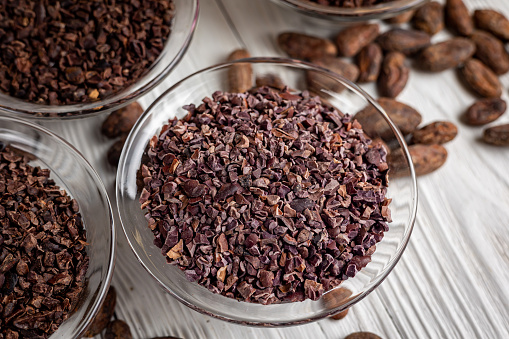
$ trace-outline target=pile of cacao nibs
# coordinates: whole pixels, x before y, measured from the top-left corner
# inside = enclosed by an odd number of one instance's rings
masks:
[[[394,100],[405,88],[411,73],[410,62],[417,69],[429,72],[438,72],[456,68],[459,80],[479,99],[464,113],[463,122],[473,126],[479,126],[493,122],[506,111],[506,102],[500,98],[503,88],[497,77],[509,71],[509,54],[503,45],[509,40],[509,20],[499,12],[489,9],[477,9],[472,15],[462,0],[447,0],[444,5],[436,1],[429,2],[414,11],[409,11],[386,21],[394,26],[382,33],[378,23],[365,23],[348,27],[339,32],[334,40],[292,32],[281,33],[277,40],[279,46],[291,57],[310,61],[344,76],[351,81],[362,83],[376,82],[381,101],[386,103],[384,107],[391,118],[400,114],[399,108],[404,104]],[[415,113],[400,120],[401,124],[413,127],[405,130],[395,121],[411,144],[411,151],[418,175],[430,173],[444,165],[448,153],[442,144],[454,138],[458,128],[450,122],[444,121],[431,122],[423,128],[424,132],[417,131],[419,122],[415,124]],[[496,145],[509,145],[509,124],[487,128],[482,136],[485,142]],[[433,43],[433,36],[445,28],[457,36],[437,43]],[[321,80],[308,75],[308,89],[312,92],[319,90]],[[418,134],[427,133],[426,143],[421,143],[421,139],[412,137],[414,131]],[[345,58],[353,58],[349,63]]]
[[[175,12],[173,0],[123,0],[111,1],[99,0],[93,1],[71,0],[66,1],[26,0],[15,1],[9,0],[0,3],[0,82],[0,90],[11,96],[27,101],[42,104],[59,105],[89,102],[101,100],[129,86],[138,80],[158,58],[170,33],[171,22]]]
[[[385,198],[388,184],[385,148],[366,137],[359,123],[304,91],[298,94],[262,87],[243,93],[216,92],[197,106],[193,104],[184,107],[189,113],[183,120],[170,120],[150,142],[148,152],[149,162],[141,167],[144,186],[140,196],[141,208],[147,210],[146,217],[155,237],[154,242],[169,261],[183,270],[190,281],[196,281],[213,292],[243,301],[265,304],[300,301],[307,299],[317,300],[321,295],[355,274],[370,261],[377,242],[381,241],[390,221],[389,199]]]
[[[309,1],[317,3],[321,5],[348,8],[367,7],[376,5],[389,2],[396,1],[394,0],[309,0]]]
[[[71,198],[50,179],[50,170],[29,166],[27,157],[7,147],[0,151],[0,311],[2,315],[0,319],[0,338],[48,338],[67,319],[78,303],[86,282],[85,275],[90,262],[86,251],[86,236],[77,202]]]

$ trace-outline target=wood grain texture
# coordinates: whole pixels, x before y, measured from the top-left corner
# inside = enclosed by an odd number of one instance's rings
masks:
[[[186,338],[268,338],[342,338],[354,331],[369,331],[386,338],[509,338],[509,175],[509,149],[487,146],[478,141],[483,129],[460,124],[459,117],[476,98],[460,84],[455,70],[434,74],[411,70],[409,83],[398,99],[415,107],[423,114],[423,124],[438,120],[449,120],[459,125],[459,136],[448,146],[449,158],[444,167],[437,172],[419,179],[420,200],[416,226],[409,245],[400,262],[382,285],[373,293],[352,308],[347,317],[341,321],[325,320],[303,326],[278,329],[251,328],[225,323],[190,310],[162,291],[137,262],[127,243],[116,218],[119,233],[117,262],[113,282],[118,292],[117,317],[130,325],[135,338],[170,335]],[[275,43],[276,35],[287,30],[332,37],[341,29],[340,25],[306,17],[266,0],[202,0],[200,21],[191,47],[181,63],[166,81],[140,101],[145,108],[163,91],[179,79],[201,68],[224,61],[227,55],[236,48],[245,47],[255,56],[283,56]],[[99,135],[100,126],[104,116],[77,121],[44,123],[75,145],[99,172],[107,187],[114,205],[114,169],[106,163],[106,152],[112,142]],[[464,0],[470,9],[494,7],[509,16],[509,2],[505,0]],[[503,98],[508,100],[509,74],[500,78],[504,88]],[[446,32],[439,32],[432,41],[442,41],[451,36]],[[362,87],[376,97],[376,89],[371,83]],[[505,114],[495,124],[509,122],[509,115]]]

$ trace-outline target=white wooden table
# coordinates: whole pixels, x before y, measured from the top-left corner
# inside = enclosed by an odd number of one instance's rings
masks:
[[[113,284],[117,288],[119,297],[116,315],[130,324],[135,338],[170,335],[186,338],[341,338],[354,331],[371,331],[385,338],[509,338],[509,174],[509,148],[490,147],[478,141],[483,129],[464,126],[459,121],[459,116],[476,98],[459,83],[455,70],[436,74],[427,74],[412,70],[409,83],[398,99],[420,109],[425,122],[447,119],[459,124],[459,136],[446,146],[450,154],[446,165],[437,172],[419,179],[419,206],[416,226],[409,245],[396,268],[375,292],[353,307],[345,319],[337,321],[327,319],[306,325],[288,328],[249,328],[220,321],[190,310],[162,291],[136,260],[125,239],[117,219],[119,238],[117,260]],[[146,108],[160,93],[181,78],[204,67],[224,61],[227,55],[236,48],[247,47],[253,56],[283,56],[275,44],[276,34],[288,30],[333,37],[340,28],[337,24],[309,19],[265,0],[201,0],[201,17],[192,45],[181,63],[164,83],[140,101]],[[78,121],[44,123],[76,146],[99,172],[107,187],[114,206],[114,169],[106,163],[106,152],[112,142],[101,136],[99,131],[103,116]],[[465,0],[471,9],[491,6],[509,15],[509,0]],[[434,41],[446,39],[449,33],[443,32],[434,37]],[[365,89],[376,97],[375,86],[367,85]],[[509,74],[501,78],[504,85],[509,89]],[[509,122],[508,113],[496,123]],[[509,99],[505,89],[503,98]]]

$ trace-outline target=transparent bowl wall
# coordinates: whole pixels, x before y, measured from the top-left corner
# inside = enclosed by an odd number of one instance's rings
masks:
[[[139,193],[136,183],[136,174],[141,165],[142,157],[151,138],[160,132],[161,128],[171,117],[183,117],[186,113],[181,106],[191,103],[199,104],[204,96],[210,96],[215,90],[228,90],[227,72],[231,67],[239,62],[223,64],[206,69],[191,75],[175,85],[158,98],[139,120],[129,136],[121,158],[117,176],[117,206],[123,228],[132,249],[143,266],[159,283],[164,289],[186,305],[200,312],[229,321],[250,325],[275,326],[297,324],[319,319],[343,310],[359,301],[372,291],[387,276],[403,253],[413,227],[417,200],[416,183],[412,165],[408,161],[407,147],[403,139],[381,108],[365,92],[349,81],[330,72],[297,60],[252,58],[240,62],[251,62],[255,75],[278,74],[291,88],[306,89],[304,80],[306,71],[314,72],[321,77],[322,86],[317,92],[320,96],[345,113],[354,113],[368,106],[374,106],[383,122],[380,128],[390,132],[391,140],[387,140],[395,152],[397,150],[403,151],[407,158],[400,171],[407,171],[408,177],[392,180],[387,195],[393,199],[391,206],[393,221],[382,242],[379,243],[370,263],[353,278],[346,280],[341,286],[353,291],[352,297],[345,297],[339,289],[333,290],[325,294],[320,300],[272,305],[263,305],[241,302],[213,293],[196,283],[189,283],[180,269],[167,263],[159,248],[153,245],[154,236],[148,227],[138,201]],[[339,92],[338,84],[346,89]]]
[[[176,14],[173,20],[171,33],[165,44],[164,48],[158,59],[152,64],[147,73],[133,84],[114,94],[102,100],[94,102],[56,106],[31,103],[8,95],[0,91],[0,110],[13,114],[26,114],[32,117],[51,114],[50,118],[59,118],[82,117],[92,114],[107,113],[126,105],[144,95],[165,79],[179,62],[187,50],[190,43],[198,20],[199,4],[199,0],[174,0],[176,8]]]
[[[355,22],[366,21],[374,19],[384,19],[392,17],[416,8],[431,0],[397,0],[384,3],[373,6],[353,8],[347,8],[332,6],[321,5],[317,3],[306,0],[271,0],[274,2],[295,9],[304,14],[322,18],[345,22]]]
[[[113,222],[110,203],[105,189],[99,177],[86,160],[71,146],[66,142],[50,132],[34,124],[13,118],[0,117],[0,142],[33,155],[35,160],[29,161],[31,165],[51,169],[50,177],[73,198],[78,202],[86,231],[88,247],[87,252],[90,258],[90,265],[86,274],[87,283],[79,303],[71,315],[50,338],[80,338],[96,314],[105,296],[111,281],[114,264],[115,232]]]

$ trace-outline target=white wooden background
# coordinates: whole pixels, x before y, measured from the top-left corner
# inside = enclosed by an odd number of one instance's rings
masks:
[[[409,83],[398,99],[420,109],[425,122],[447,119],[459,124],[459,136],[448,146],[449,158],[445,166],[437,172],[419,179],[419,209],[414,233],[402,259],[387,279],[375,292],[353,307],[345,319],[338,321],[328,319],[302,326],[286,328],[250,328],[219,321],[186,308],[161,290],[135,259],[117,223],[119,236],[117,261],[113,284],[117,288],[119,297],[116,315],[130,324],[135,338],[148,338],[153,336],[172,335],[188,339],[195,338],[341,338],[354,331],[371,331],[385,338],[509,338],[509,148],[498,148],[485,145],[478,141],[483,129],[465,126],[459,122],[460,115],[476,98],[460,84],[454,69],[435,75],[412,70]],[[201,0],[201,17],[192,45],[181,63],[165,82],[141,101],[145,108],[160,93],[181,78],[204,67],[224,61],[227,55],[236,48],[247,47],[254,56],[283,56],[274,41],[278,33],[289,30],[333,37],[340,28],[337,24],[310,19],[266,0]],[[106,163],[106,152],[112,142],[100,135],[99,130],[103,116],[72,122],[53,122],[45,124],[74,144],[96,168],[104,180],[114,204],[114,169]],[[509,0],[465,0],[470,9],[492,6],[509,16]],[[449,33],[443,32],[434,37],[434,41],[446,39]],[[373,85],[363,87],[372,95],[377,96]],[[502,78],[504,86],[509,89],[509,74]],[[509,122],[509,112],[497,122]],[[509,99],[505,89],[503,98]]]

